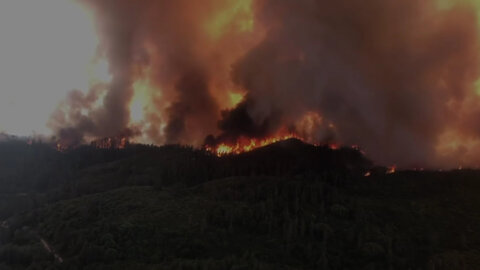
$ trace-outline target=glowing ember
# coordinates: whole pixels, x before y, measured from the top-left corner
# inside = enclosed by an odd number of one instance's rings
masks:
[[[369,171],[365,173],[364,176],[367,177],[371,176],[371,172]]]
[[[124,149],[128,144],[129,143],[127,138],[123,137],[109,137],[99,140],[97,140],[91,143],[91,145],[97,148],[102,149]]]
[[[386,174],[392,174],[396,172],[396,165],[392,165],[394,166],[389,167],[386,172]]]
[[[129,139],[126,137],[109,137],[105,138],[93,141],[89,144],[92,146],[99,149],[125,149],[130,143]],[[73,144],[65,141],[58,141],[55,146],[55,149],[60,152],[65,152],[76,148],[81,146],[77,144]]]
[[[331,150],[338,150],[339,149],[339,145],[334,143],[328,145]]]
[[[218,156],[222,156],[232,154],[239,154],[244,152],[248,152],[258,148],[272,144],[280,141],[289,139],[293,138],[300,139],[299,137],[294,134],[289,134],[283,136],[273,137],[262,139],[254,139],[256,138],[248,139],[242,138],[238,140],[235,144],[222,143],[216,146],[206,146],[205,148],[206,150],[215,154]]]
[[[57,143],[56,146],[56,150],[60,152],[65,152],[67,150],[69,150],[67,149],[69,148],[64,145],[60,143]]]

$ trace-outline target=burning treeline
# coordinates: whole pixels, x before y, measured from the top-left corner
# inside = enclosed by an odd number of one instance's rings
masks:
[[[50,125],[61,142],[71,145],[103,137],[115,137],[126,134],[138,141],[160,144],[175,143],[203,145],[206,137],[210,145],[235,146],[240,141],[262,140],[293,134],[314,142],[334,142],[359,145],[372,158],[379,163],[406,166],[454,166],[480,163],[480,99],[475,88],[479,75],[479,34],[477,13],[473,1],[402,0],[208,0],[202,1],[180,0],[81,0],[94,12],[99,37],[98,60],[107,59],[111,80],[92,82],[89,92],[74,90],[53,114]]]

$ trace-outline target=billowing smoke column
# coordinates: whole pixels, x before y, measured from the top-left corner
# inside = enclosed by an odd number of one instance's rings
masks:
[[[264,1],[259,13],[259,20],[270,27],[265,39],[234,65],[233,80],[248,91],[248,98],[256,102],[247,108],[250,116],[260,125],[266,122],[278,125],[295,121],[309,111],[318,111],[325,119],[335,124],[337,140],[347,144],[360,144],[373,159],[389,164],[399,163],[410,166],[432,162],[436,157],[438,136],[458,122],[457,110],[473,92],[472,84],[478,76],[478,42],[475,12],[465,6],[446,11],[436,11],[433,1],[401,1],[387,0],[351,1],[272,1]]]
[[[360,145],[377,163],[404,166],[449,167],[480,164],[480,105],[475,86],[479,73],[479,33],[476,10],[465,1],[446,7],[435,0],[336,0],[209,0],[201,1],[179,0],[83,0],[95,11],[101,42],[98,54],[108,60],[112,79],[110,83],[93,85],[88,95],[74,90],[52,118],[51,125],[61,140],[77,143],[89,138],[97,138],[127,133],[155,143],[184,143],[201,145],[208,134],[208,143],[230,142],[242,138],[275,136],[282,129],[298,133],[312,141]],[[142,121],[132,122],[130,108],[138,80],[148,80],[148,96]],[[232,102],[228,99],[234,93],[243,93],[243,101]]]
[[[218,112],[218,106],[210,91],[211,75],[210,58],[217,57],[209,55],[216,48],[204,49],[208,46],[203,27],[197,22],[206,20],[205,16],[211,14],[213,6],[184,0],[180,1],[149,1],[111,0],[107,1],[85,0],[84,2],[92,7],[96,14],[98,29],[101,39],[99,54],[105,56],[109,63],[112,80],[107,84],[94,84],[87,95],[79,91],[73,91],[68,98],[53,115],[50,125],[55,131],[61,142],[68,144],[80,143],[87,138],[100,138],[125,134],[138,135],[140,131],[144,131],[157,143],[199,143],[207,134],[215,131]],[[131,123],[129,106],[134,94],[134,80],[148,73],[156,88],[149,91],[161,92],[161,98],[152,99],[151,110],[146,114],[144,122],[137,125]],[[219,66],[222,62],[218,60],[212,63]]]

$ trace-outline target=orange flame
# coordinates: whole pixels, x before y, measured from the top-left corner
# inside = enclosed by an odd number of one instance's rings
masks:
[[[394,166],[389,167],[387,171],[386,170],[386,174],[392,174],[396,172],[396,165],[392,165]]]
[[[339,145],[335,143],[332,143],[328,145],[331,150],[337,150],[341,147]]]
[[[128,144],[129,143],[127,138],[125,137],[110,137],[99,140],[97,140],[91,143],[91,145],[99,149],[124,149]]]
[[[60,142],[56,144],[56,150],[60,152],[64,152],[69,149],[67,148],[69,147],[67,147],[61,143]]]
[[[294,138],[303,140],[294,134],[287,134],[289,135],[278,136],[261,139],[252,138],[250,139],[243,138],[239,139],[236,143],[232,144],[224,143],[219,144],[216,146],[206,146],[205,148],[206,150],[215,154],[218,156],[223,156],[233,154],[238,154],[251,151],[255,149],[275,143],[280,141],[289,139]]]

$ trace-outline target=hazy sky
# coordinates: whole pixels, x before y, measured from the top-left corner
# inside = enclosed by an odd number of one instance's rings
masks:
[[[65,98],[67,92],[74,88],[84,90],[88,87],[89,77],[89,64],[94,57],[98,41],[91,16],[85,9],[73,0],[0,0],[0,131],[18,135],[30,135],[34,133],[49,134],[50,130],[46,127],[46,123],[59,102]]]

